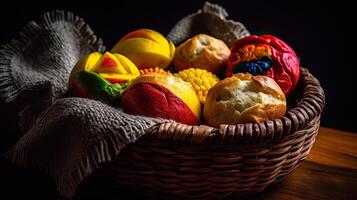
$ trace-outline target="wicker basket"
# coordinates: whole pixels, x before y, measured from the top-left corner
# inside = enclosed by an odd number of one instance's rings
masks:
[[[302,68],[299,88],[294,92],[301,94],[295,97],[294,107],[290,108],[283,118],[258,124],[251,123],[232,125],[221,125],[219,129],[214,128],[203,125],[199,126],[189,126],[173,122],[161,124],[153,127],[148,134],[132,145],[128,146],[113,163],[103,170],[112,176],[120,187],[142,189],[149,195],[168,196],[183,199],[221,199],[237,195],[260,192],[271,184],[282,180],[306,159],[317,135],[320,123],[320,117],[325,101],[324,92],[318,80],[309,73],[307,69]]]

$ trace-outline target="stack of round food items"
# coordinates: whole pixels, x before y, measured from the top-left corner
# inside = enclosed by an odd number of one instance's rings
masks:
[[[270,35],[253,35],[237,40],[230,48],[221,40],[205,34],[199,34],[185,41],[177,47],[158,32],[148,29],[140,29],[129,33],[120,39],[110,52],[101,53],[93,52],[83,57],[74,67],[70,75],[69,84],[69,93],[73,96],[100,100],[122,108],[126,112],[130,114],[169,119],[189,125],[202,124],[218,127],[222,124],[257,123],[282,117],[287,109],[286,98],[296,87],[300,73],[299,61],[295,53],[289,45],[277,37]]]

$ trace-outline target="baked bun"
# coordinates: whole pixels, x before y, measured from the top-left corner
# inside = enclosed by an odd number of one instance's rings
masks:
[[[213,73],[216,73],[222,70],[225,66],[227,62],[228,58],[230,54],[230,50],[226,44],[222,41],[213,37],[209,36],[205,34],[198,34],[181,44],[176,50],[175,55],[173,60],[173,64],[176,70],[179,71],[190,68],[200,68],[205,69]]]
[[[265,76],[253,76],[247,73],[238,73],[217,83],[216,85],[209,90],[204,107],[203,115],[205,123],[210,126],[217,127],[221,124],[256,123],[258,123],[282,117],[286,111],[286,99],[284,94],[279,86],[272,78]]]

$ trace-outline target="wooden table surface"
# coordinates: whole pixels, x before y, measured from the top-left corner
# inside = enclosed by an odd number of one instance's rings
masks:
[[[357,134],[350,133],[328,128],[321,127],[319,133],[312,149],[307,159],[282,182],[269,188],[260,194],[244,197],[241,199],[258,200],[282,200],[286,199],[293,200],[323,200],[327,199],[342,200],[357,200]]]

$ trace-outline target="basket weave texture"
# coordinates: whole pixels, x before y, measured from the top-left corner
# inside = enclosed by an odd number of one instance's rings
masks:
[[[281,181],[306,159],[317,135],[320,124],[320,117],[325,101],[324,92],[318,80],[309,73],[307,69],[302,68],[300,82],[303,92],[302,96],[293,108],[289,109],[283,118],[257,124],[251,123],[232,125],[221,125],[219,129],[214,128],[203,125],[197,126],[192,126],[171,122],[164,123],[156,125],[149,130],[150,134],[146,135],[136,143],[131,145],[114,160],[111,165],[103,169],[111,175],[120,186],[126,186],[130,188],[143,188],[150,195],[164,194],[185,199],[220,199],[232,196],[258,192],[263,190],[272,183]]]

